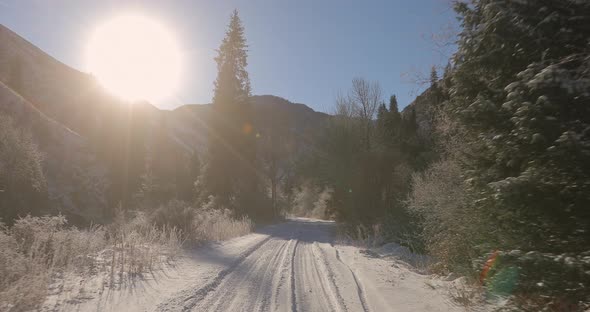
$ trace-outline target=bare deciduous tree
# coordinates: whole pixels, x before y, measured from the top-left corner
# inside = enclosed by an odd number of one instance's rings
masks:
[[[336,114],[339,116],[357,119],[361,124],[366,148],[369,149],[371,145],[370,142],[372,128],[379,104],[383,102],[382,95],[382,90],[380,86],[377,82],[367,80],[363,78],[354,78],[352,82],[352,87],[347,94],[339,94],[336,99]]]
[[[362,78],[355,78],[352,82],[352,88],[350,91],[349,96],[352,100],[357,111],[357,115],[364,120],[372,120],[376,114],[378,106],[382,101],[382,91],[380,85],[376,82],[370,82]]]

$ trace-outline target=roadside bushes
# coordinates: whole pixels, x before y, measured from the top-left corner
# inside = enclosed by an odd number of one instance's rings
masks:
[[[325,219],[329,217],[328,204],[332,197],[333,190],[328,187],[321,188],[315,186],[308,182],[298,187],[293,190],[294,193],[291,212],[295,216],[321,219]]]
[[[46,286],[48,282],[48,277],[41,267],[29,259],[26,254],[20,251],[18,243],[15,238],[8,233],[4,227],[0,233],[0,310],[7,311],[14,311],[29,310],[39,305],[44,297],[46,292]]]
[[[193,221],[195,214],[195,209],[186,202],[174,199],[165,204],[162,204],[149,215],[150,221],[154,224],[160,227],[174,227],[180,230],[184,239],[188,239],[187,235],[192,232]]]
[[[152,223],[160,227],[173,227],[179,229],[181,233],[182,239],[190,243],[200,243],[206,241],[220,241],[247,234],[252,231],[254,224],[247,216],[237,217],[230,210],[220,207],[216,204],[214,199],[210,199],[208,203],[204,205],[200,208],[196,208],[188,202],[177,200],[171,200],[166,204],[159,207],[149,216]]]
[[[42,303],[46,294],[48,283],[59,273],[73,272],[79,274],[110,274],[110,285],[123,282],[125,276],[132,276],[153,270],[180,253],[180,242],[178,230],[171,228],[158,228],[149,224],[147,219],[141,215],[128,220],[119,214],[114,223],[108,226],[92,226],[83,230],[67,226],[67,219],[62,216],[31,217],[27,216],[16,220],[12,228],[0,227],[0,311],[23,311],[34,310]]]
[[[227,209],[220,210],[214,209],[203,209],[198,211],[193,221],[193,236],[196,241],[220,241],[248,234],[253,230],[254,224],[246,215],[239,218],[234,217],[232,212]]]
[[[473,241],[480,234],[480,222],[472,211],[468,201],[469,197],[462,176],[462,170],[458,162],[450,159],[445,159],[435,163],[422,173],[414,173],[412,181],[412,189],[407,204],[408,210],[418,216],[421,226],[421,238],[424,243],[427,252],[439,261],[438,269],[443,271],[456,270],[464,273],[470,270],[473,257],[472,247],[476,245]]]
[[[110,285],[125,283],[126,279],[160,268],[165,263],[180,255],[182,244],[186,241],[197,243],[205,241],[218,241],[247,234],[253,229],[253,222],[246,217],[236,218],[228,209],[213,209],[210,204],[196,210],[186,202],[174,200],[148,214],[144,212],[126,213],[118,211],[112,223],[104,226],[93,225],[85,229],[68,226],[65,216],[26,217],[15,220],[14,225],[9,228],[0,223],[0,311],[25,311],[37,309],[44,300],[49,283],[55,278],[69,272],[82,275],[105,274]]]

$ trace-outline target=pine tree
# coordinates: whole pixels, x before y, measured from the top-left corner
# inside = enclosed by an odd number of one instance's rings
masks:
[[[385,117],[388,112],[387,107],[386,109],[385,103],[381,103],[379,106],[377,114],[377,118],[378,120],[381,119],[385,118]]]
[[[218,54],[215,60],[217,64],[218,74],[215,84],[215,90],[213,102],[222,105],[231,105],[232,101],[246,102],[251,94],[251,88],[248,73],[246,69],[247,65],[247,45],[243,26],[237,10],[233,10],[228,29],[220,47],[217,51]]]
[[[247,46],[242,23],[236,10],[233,11],[225,37],[222,42],[215,59],[217,63],[218,75],[216,80],[213,101],[213,109],[209,122],[209,155],[205,185],[210,195],[216,196],[220,203],[245,213],[247,197],[255,193],[257,174],[255,168],[256,151],[254,131],[249,100],[251,93],[251,88],[247,70]]]
[[[387,137],[385,141],[388,146],[393,147],[399,147],[399,142],[401,135],[401,115],[398,108],[398,104],[396,96],[392,94],[389,101],[389,110],[386,115],[385,120],[385,132]]]
[[[390,98],[389,107],[389,111],[392,112],[399,113],[398,104],[397,100],[396,95],[392,95]]]
[[[567,254],[573,260],[590,247],[588,236],[590,197],[590,80],[590,48],[587,43],[590,20],[590,2],[570,0],[556,1],[502,1],[482,0],[467,4],[459,1],[455,8],[461,16],[463,29],[459,38],[459,48],[454,61],[450,108],[450,115],[459,117],[461,124],[472,137],[468,141],[473,154],[465,159],[470,184],[477,197],[473,207],[484,207],[495,232],[493,238],[487,238],[483,243],[494,244],[493,248],[508,250],[515,249],[561,255]],[[522,274],[528,279],[519,281],[520,288],[542,284],[546,288],[558,290],[568,289],[567,297],[587,294],[588,281],[581,273],[551,271],[535,266],[543,262],[538,260],[518,265],[532,272]],[[571,285],[556,285],[570,281]],[[534,273],[544,271],[543,277]],[[567,266],[561,266],[560,270],[568,270]],[[586,279],[585,285],[580,279]]]
[[[436,87],[437,84],[439,79],[438,76],[437,70],[436,70],[435,66],[433,66],[431,67],[430,80],[430,85],[432,88]]]
[[[385,103],[381,103],[378,108],[377,113],[377,119],[376,126],[377,134],[380,138],[382,140],[387,140],[388,138],[388,131],[387,127],[389,112],[386,108]]]

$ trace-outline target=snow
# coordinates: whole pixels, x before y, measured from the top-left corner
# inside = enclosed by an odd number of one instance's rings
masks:
[[[390,244],[368,253],[356,247],[334,241],[335,223],[310,219],[294,219],[284,223],[267,226],[252,234],[217,244],[206,245],[189,252],[174,264],[158,272],[123,282],[112,287],[101,277],[70,279],[67,285],[56,283],[44,306],[44,311],[284,311],[463,311],[449,297],[450,291],[460,280],[448,281],[432,276],[418,273],[409,263],[416,260],[424,260],[398,245]]]

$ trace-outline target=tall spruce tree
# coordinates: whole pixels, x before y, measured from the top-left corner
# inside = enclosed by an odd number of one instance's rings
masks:
[[[216,57],[218,75],[215,84],[212,113],[209,122],[209,156],[207,170],[205,174],[205,186],[210,195],[214,195],[221,204],[235,209],[240,213],[247,213],[248,200],[256,191],[257,172],[255,168],[256,151],[254,131],[249,100],[251,89],[247,69],[247,46],[242,23],[236,9],[231,16],[229,25]]]
[[[397,100],[396,95],[391,95],[389,101],[389,109],[386,113],[384,117],[384,124],[386,137],[384,143],[390,147],[395,146],[399,147],[399,145],[402,118],[398,108],[398,104]]]
[[[398,103],[396,95],[392,95],[390,98],[389,107],[389,111],[392,112],[399,113]]]

